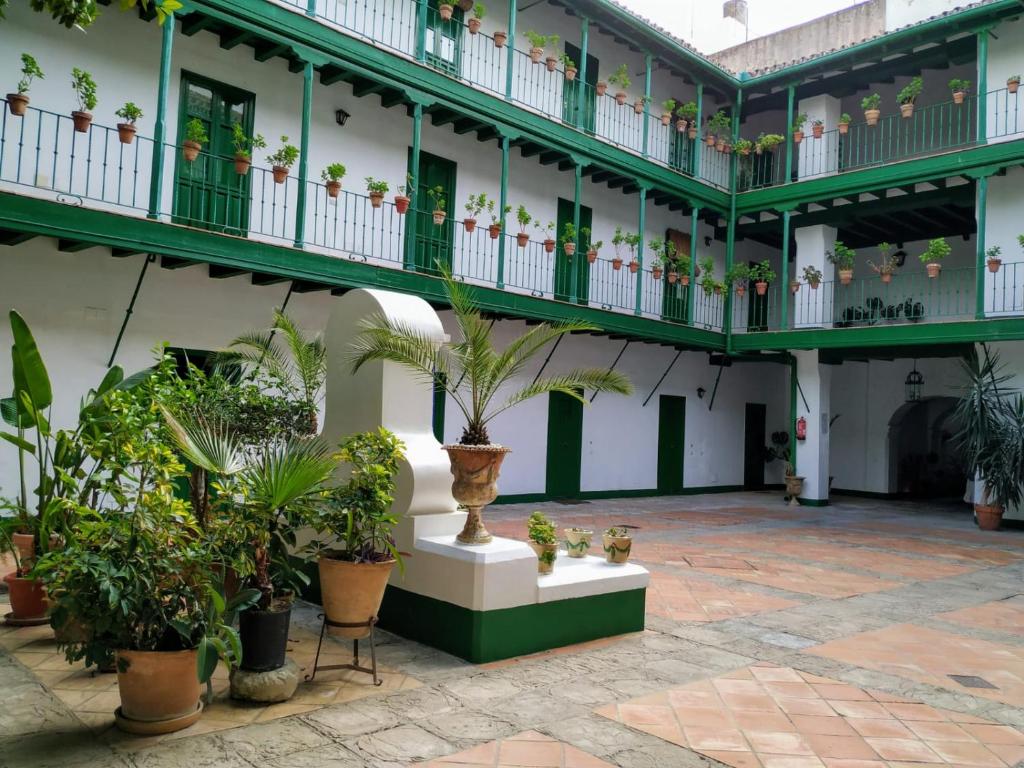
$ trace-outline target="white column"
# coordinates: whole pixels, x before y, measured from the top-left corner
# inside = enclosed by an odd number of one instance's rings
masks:
[[[818,350],[794,351],[797,362],[797,374],[800,390],[797,395],[797,412],[794,418],[804,417],[807,422],[806,439],[796,441],[796,473],[805,478],[801,498],[806,500],[827,502],[829,494],[829,438],[831,366],[820,364]]]
[[[805,136],[803,142],[798,147],[798,174],[800,178],[834,174],[838,171],[839,150],[837,128],[841,112],[841,103],[839,99],[826,94],[799,100],[796,114],[806,114],[808,119],[804,127]],[[824,136],[819,139],[814,139],[812,128],[814,121],[821,119],[824,123]]]
[[[794,229],[796,245],[795,271],[792,277],[802,280],[804,267],[812,266],[822,272],[822,283],[816,290],[807,285],[802,285],[794,298],[794,319],[796,328],[807,327],[831,327],[834,314],[834,267],[825,254],[832,251],[837,237],[837,229],[826,224]]]

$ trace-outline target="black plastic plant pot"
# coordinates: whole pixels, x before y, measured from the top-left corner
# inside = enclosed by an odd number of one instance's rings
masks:
[[[265,611],[252,609],[239,613],[239,629],[242,647],[242,655],[241,668],[248,671],[268,671],[277,669],[284,665],[287,647],[290,621],[291,606],[278,611],[269,610]]]

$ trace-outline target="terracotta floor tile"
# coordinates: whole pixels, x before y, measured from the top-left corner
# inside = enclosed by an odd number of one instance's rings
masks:
[[[733,728],[733,723],[727,711],[721,708],[677,707],[668,710],[670,718],[674,714],[673,720],[677,720],[681,725],[686,726],[713,728]],[[626,723],[625,714],[621,712],[624,708],[620,706],[621,720]]]
[[[826,768],[887,768],[887,764],[879,760],[863,760],[832,758],[823,758]]]
[[[626,703],[619,706],[619,717],[626,725],[643,725],[647,724],[667,726],[675,726],[677,721],[675,715],[670,707],[642,704],[634,704]],[[707,710],[713,714],[722,714],[717,710]]]
[[[786,608],[795,605],[794,601],[778,597],[747,592],[740,589],[720,585],[690,573],[670,573],[657,571],[652,574],[646,597],[646,609],[649,614],[679,621],[708,622]]]
[[[804,681],[799,672],[793,669],[770,666],[759,666],[755,665],[749,668],[754,678],[764,682],[787,682],[800,683]]]
[[[988,749],[997,755],[1009,766],[1014,766],[1023,761],[1024,761],[1024,746],[1020,745],[992,744],[988,744]]]
[[[846,700],[830,700],[829,704],[836,712],[845,717],[852,718],[865,718],[886,719],[890,717],[890,713],[882,704],[872,701]]]
[[[904,723],[896,719],[880,719],[852,718],[846,721],[856,732],[865,737],[886,738],[896,738],[911,739],[916,736]]]
[[[877,755],[864,739],[856,735],[847,736],[841,735],[809,734],[805,736],[807,744],[812,748],[814,754],[822,758],[840,758],[864,760],[872,760],[877,759]]]
[[[761,758],[764,768],[823,768],[823,763],[817,757],[799,756],[779,756],[767,755]]]
[[[872,696],[867,692],[854,686],[846,684],[831,684],[817,683],[812,685],[817,694],[823,698],[831,700],[854,701],[872,700]]]
[[[983,766],[987,768],[1002,768],[1003,762],[1000,758],[981,744],[976,742],[950,741],[936,741],[928,740],[929,747],[947,762],[955,764],[974,766]]]
[[[907,726],[921,739],[927,741],[955,741],[974,742],[975,738],[960,726],[954,723],[948,722],[920,721],[907,721]]]
[[[775,712],[779,709],[772,697],[766,694],[722,693],[722,701],[730,708],[738,710],[746,710]]]
[[[905,739],[873,738],[867,737],[866,741],[877,754],[884,759],[890,761],[931,762],[942,762],[940,758],[925,744],[915,739]]]
[[[562,756],[562,745],[554,741],[542,741],[526,740],[522,741],[504,740],[499,747],[499,765],[512,766],[533,766],[547,768],[560,768]]]
[[[749,752],[741,752],[737,751],[731,752],[708,750],[703,753],[712,758],[727,765],[733,766],[733,768],[761,768],[761,763],[756,756]]]
[[[1016,596],[1009,599],[990,602],[949,612],[937,614],[935,618],[969,626],[978,626],[1017,635],[1024,636],[1024,597]]]
[[[797,733],[779,732],[763,732],[753,731],[745,734],[750,745],[755,753],[779,755],[792,755],[813,756],[815,752],[804,737]]]
[[[713,750],[724,751],[749,751],[750,747],[741,732],[734,729],[688,727],[683,730],[690,748],[699,751]]]
[[[781,709],[788,715],[809,715],[823,717],[838,717],[838,715],[829,705],[825,700],[781,698],[781,697],[776,700]]]
[[[1024,734],[1012,727],[998,724],[977,724],[972,723],[960,725],[962,729],[978,740],[989,745],[998,744],[1024,746]]]
[[[890,713],[901,720],[906,721],[924,720],[925,721],[943,721],[948,720],[941,711],[920,703],[888,703],[883,705]]]
[[[790,715],[790,719],[797,730],[804,734],[815,734],[845,736],[855,735],[855,731],[847,720],[841,717],[828,717],[801,715]]]
[[[798,730],[791,719],[782,713],[736,710],[731,713],[733,721],[738,728],[743,731],[757,731],[794,732]],[[834,718],[821,718],[831,720]]]
[[[767,681],[763,683],[764,689],[768,691],[774,697],[813,699],[822,698],[818,692],[810,685],[804,682],[783,682]]]

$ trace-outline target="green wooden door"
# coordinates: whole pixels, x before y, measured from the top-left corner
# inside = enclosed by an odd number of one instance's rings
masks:
[[[598,79],[599,63],[597,58],[588,54],[587,59],[586,86],[583,97],[583,129],[590,133],[594,133],[596,121],[596,84]],[[582,86],[581,79],[578,77],[572,81],[566,81],[563,88],[563,122],[576,126],[579,112],[579,91]],[[565,53],[579,68],[581,64],[581,50],[570,43],[565,42]]]
[[[546,493],[551,498],[575,498],[579,496],[582,453],[583,403],[563,393],[550,393],[547,432]]]
[[[179,223],[240,235],[247,234],[249,215],[251,175],[239,175],[234,171],[232,137],[233,124],[240,122],[248,135],[252,134],[254,114],[254,94],[188,73],[183,73],[179,110],[178,137],[185,137],[185,123],[195,118],[203,122],[210,140],[197,159],[191,162],[185,161],[180,152],[175,153],[176,161],[173,218]]]
[[[417,271],[437,273],[439,263],[451,269],[454,238],[453,199],[456,183],[456,163],[421,151],[417,185],[417,211],[416,242],[414,252],[414,266]],[[441,186],[449,213],[441,225],[434,224],[432,213],[433,203],[427,191]]]
[[[428,7],[425,42],[426,61],[435,68],[456,76],[460,73],[461,61],[461,42],[465,27],[463,20],[463,11],[455,4],[451,19],[446,21],[441,18],[439,12],[439,0],[429,0]]]
[[[657,488],[660,494],[682,493],[684,486],[685,420],[685,411],[686,401],[685,397],[661,395],[659,399],[659,414],[657,472]]]
[[[566,301],[571,300],[573,272],[576,272],[577,286],[577,304],[587,304],[589,296],[589,264],[584,253],[578,252],[570,259],[561,247],[561,235],[564,231],[565,223],[573,223],[574,205],[573,201],[559,198],[557,209],[557,237],[559,244],[555,254],[554,286],[553,291],[556,299]],[[589,207],[580,206],[580,228],[592,228],[592,211]]]

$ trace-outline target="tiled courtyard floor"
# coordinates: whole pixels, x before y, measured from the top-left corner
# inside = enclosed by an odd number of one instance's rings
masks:
[[[978,532],[965,508],[838,499],[827,508],[786,508],[777,494],[762,493],[495,507],[486,516],[492,532],[523,539],[527,513],[539,507],[564,526],[636,525],[634,557],[652,571],[645,632],[478,667],[400,638],[386,636],[378,654],[387,682],[376,690],[351,673],[322,673],[287,705],[249,709],[226,700],[222,673],[215,682],[217,699],[196,727],[150,742],[123,736],[108,728],[117,696],[112,678],[87,676],[64,665],[45,629],[0,631],[0,767],[139,768],[351,768],[358,766],[482,766],[690,768],[722,764],[739,768],[1005,768],[1024,761],[1024,532]],[[302,606],[293,621],[292,656],[305,664],[316,628],[314,608]],[[331,662],[346,656],[345,648],[330,646]]]

